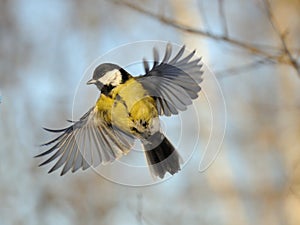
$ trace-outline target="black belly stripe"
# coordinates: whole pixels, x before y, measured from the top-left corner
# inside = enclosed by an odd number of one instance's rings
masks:
[[[114,102],[114,106],[117,106],[115,105],[119,102],[125,106],[126,111],[130,117],[130,111],[129,113],[128,107],[124,99],[122,99],[122,97],[118,94],[116,94],[116,97]]]

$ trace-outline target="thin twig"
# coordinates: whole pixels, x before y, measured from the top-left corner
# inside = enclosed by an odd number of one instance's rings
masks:
[[[286,39],[287,37],[288,32],[281,32],[278,24],[273,14],[270,3],[268,0],[263,0],[268,18],[274,30],[278,36],[280,40],[285,54],[288,58],[290,62],[290,64],[294,67],[297,72],[299,77],[300,77],[300,66],[296,60],[293,56],[287,45]]]
[[[217,41],[223,41],[234,45],[248,50],[248,51],[252,53],[261,55],[266,56],[271,59],[278,61],[278,60],[282,60],[281,57],[272,55],[265,51],[261,50],[261,47],[257,47],[253,45],[248,44],[235,39],[230,38],[223,35],[218,35],[211,32],[199,29],[194,28],[183,24],[181,24],[173,20],[146,10],[136,5],[129,2],[114,0],[112,1],[115,3],[120,4],[128,7],[134,10],[144,14],[160,21],[175,28],[179,29],[183,31],[200,35],[205,36]]]
[[[218,1],[220,18],[222,24],[224,36],[228,37],[228,29],[227,20],[224,7],[224,0],[220,0]]]
[[[247,64],[242,65],[234,67],[233,67],[223,70],[215,72],[216,76],[219,78],[224,78],[230,76],[236,75],[242,73],[246,72],[244,71],[249,71],[255,69],[256,69],[260,66],[261,66],[274,63],[274,62],[269,60],[266,58],[262,59],[256,60]]]
[[[194,28],[180,23],[174,20],[161,15],[157,15],[157,14],[142,8],[134,4],[125,1],[113,0],[114,3],[120,4],[125,6],[159,21],[167,25],[171,26],[180,30],[194,34],[201,35],[217,41],[222,41],[241,48],[246,50],[251,53],[256,55],[261,56],[273,61],[284,64],[293,65],[296,61],[292,61],[288,58],[284,57],[283,50],[277,49],[279,53],[273,55],[264,49],[271,48],[276,48],[274,47],[250,44],[233,38],[230,38],[224,35],[219,35],[212,32]]]
[[[204,25],[208,31],[211,30],[210,27],[210,25],[207,18],[206,10],[204,10],[203,1],[204,0],[199,0],[201,1],[198,1],[198,6],[202,20],[203,20]]]
[[[138,224],[142,225],[144,224],[143,221],[143,194],[141,193],[140,192],[137,196],[137,213],[136,217],[137,217]]]

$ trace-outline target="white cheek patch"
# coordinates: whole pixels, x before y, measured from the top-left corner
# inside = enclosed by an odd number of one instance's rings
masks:
[[[120,84],[122,80],[122,76],[119,70],[115,69],[113,70],[108,72],[103,76],[100,78],[99,79],[100,82],[105,85],[109,85],[116,86]]]

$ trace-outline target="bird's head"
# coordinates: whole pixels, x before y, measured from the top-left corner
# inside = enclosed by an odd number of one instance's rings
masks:
[[[99,65],[94,71],[92,79],[87,82],[88,86],[90,84],[95,84],[101,92],[103,88],[113,88],[124,82],[125,79],[128,79],[128,73],[118,65],[109,63],[106,63]]]

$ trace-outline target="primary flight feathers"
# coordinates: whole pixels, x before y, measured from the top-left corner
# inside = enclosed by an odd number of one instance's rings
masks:
[[[174,58],[170,60],[172,52],[172,48],[170,44],[168,44],[166,50],[163,60],[159,64],[159,57],[157,49],[154,48],[154,61],[152,69],[150,71],[148,62],[144,59],[144,66],[146,74],[136,78],[152,96],[156,99],[157,107],[160,115],[170,116],[173,114],[178,114],[178,111],[183,111],[187,109],[187,105],[192,104],[192,99],[198,98],[198,94],[201,89],[199,84],[202,80],[202,76],[203,72],[201,71],[202,65],[200,62],[202,58],[190,59],[195,55],[195,51],[192,52],[185,57],[182,57],[185,51],[185,46],[183,46]]]

